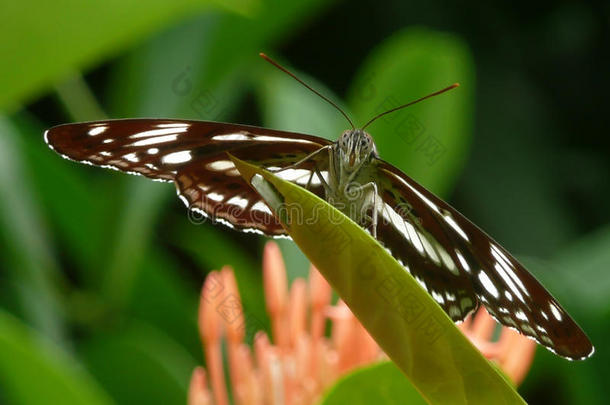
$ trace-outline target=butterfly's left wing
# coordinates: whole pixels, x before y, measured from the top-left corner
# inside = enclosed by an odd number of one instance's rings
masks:
[[[480,302],[497,321],[530,337],[559,355],[571,359],[583,359],[593,354],[593,346],[582,330],[543,286],[511,255],[490,237],[456,210],[387,162],[377,160],[375,177],[383,204],[380,221],[377,231],[377,238],[403,263],[454,320],[461,320]]]
[[[303,186],[309,185],[310,191],[323,196],[323,190],[319,181],[309,181],[313,176],[315,164],[321,170],[326,170],[327,154],[319,154],[318,161],[310,160],[301,163],[298,169],[281,170],[331,143],[325,139],[307,135],[250,126],[215,122],[156,119],[125,119],[60,125],[45,132],[45,139],[49,146],[63,156],[75,161],[141,175],[157,180],[175,182],[179,196],[189,208],[224,224],[242,231],[260,232],[270,236],[285,235],[285,231],[261,197],[243,180],[226,153],[231,153],[239,158],[277,172],[281,177]]]

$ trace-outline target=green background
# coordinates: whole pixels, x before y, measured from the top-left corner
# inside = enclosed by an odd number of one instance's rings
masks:
[[[460,5],[441,2],[284,2],[279,0],[82,2],[77,0],[0,2],[0,56],[0,361],[0,403],[183,403],[192,367],[203,362],[196,327],[197,298],[205,273],[226,263],[234,266],[246,311],[264,327],[268,326],[262,295],[260,255],[264,239],[190,222],[172,186],[68,162],[46,148],[41,132],[54,124],[111,117],[171,117],[229,121],[303,132],[334,139],[348,126],[337,112],[259,59],[257,53],[265,50],[345,107],[359,125],[384,105],[408,101],[458,81],[462,87],[370,126],[382,156],[449,201],[521,259],[583,327],[597,347],[593,359],[572,364],[539,347],[532,370],[519,391],[529,403],[603,403],[608,396],[610,316],[609,138],[608,117],[610,10],[606,3],[548,4],[521,2]],[[290,242],[282,242],[291,278],[306,274],[305,259]],[[441,154],[431,156],[413,137],[440,145]],[[401,119],[413,124],[408,132],[396,128]]]

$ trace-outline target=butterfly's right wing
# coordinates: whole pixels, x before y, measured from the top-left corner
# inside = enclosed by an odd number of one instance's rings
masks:
[[[242,178],[227,155],[227,151],[245,161],[276,171],[291,165],[330,143],[325,139],[312,136],[249,126],[214,122],[158,119],[125,119],[60,125],[45,132],[45,139],[50,147],[66,158],[88,164],[110,168],[159,180],[175,182],[179,196],[189,208],[224,224],[242,231],[258,232],[271,236],[285,235],[285,231],[262,199]],[[327,154],[319,154],[318,161],[305,161],[296,169],[289,169],[279,172],[280,176],[303,186],[308,185],[308,179],[313,176],[314,164],[323,171]],[[309,190],[319,195],[324,195],[320,182],[309,182]]]
[[[480,302],[497,321],[532,338],[552,351],[569,359],[583,359],[593,354],[593,346],[583,331],[552,296],[515,258],[490,237],[451,206],[417,183],[392,165],[379,160],[376,166],[376,175],[380,194],[384,203],[382,225],[377,232],[377,237],[411,272],[454,320],[461,320]]]

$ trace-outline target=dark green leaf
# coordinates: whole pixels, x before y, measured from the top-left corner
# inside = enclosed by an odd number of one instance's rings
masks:
[[[3,2],[0,11],[5,21],[0,27],[0,55],[10,55],[9,63],[3,63],[0,67],[0,108],[14,105],[35,95],[71,71],[89,67],[153,32],[183,16],[203,9],[209,2],[198,0],[181,0],[169,2],[160,0],[136,1],[125,2],[116,0],[101,2],[83,2],[76,0],[65,0],[59,3],[35,0],[17,3]],[[232,2],[232,8],[239,7],[238,2]],[[249,2],[245,0],[240,3],[248,7]]]

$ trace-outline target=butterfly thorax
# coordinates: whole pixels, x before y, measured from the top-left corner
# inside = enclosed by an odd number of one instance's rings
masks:
[[[327,200],[334,206],[358,223],[363,223],[366,212],[373,200],[374,187],[372,185],[374,181],[374,162],[377,155],[375,143],[370,135],[361,129],[346,130],[332,146],[330,156],[328,179]]]

